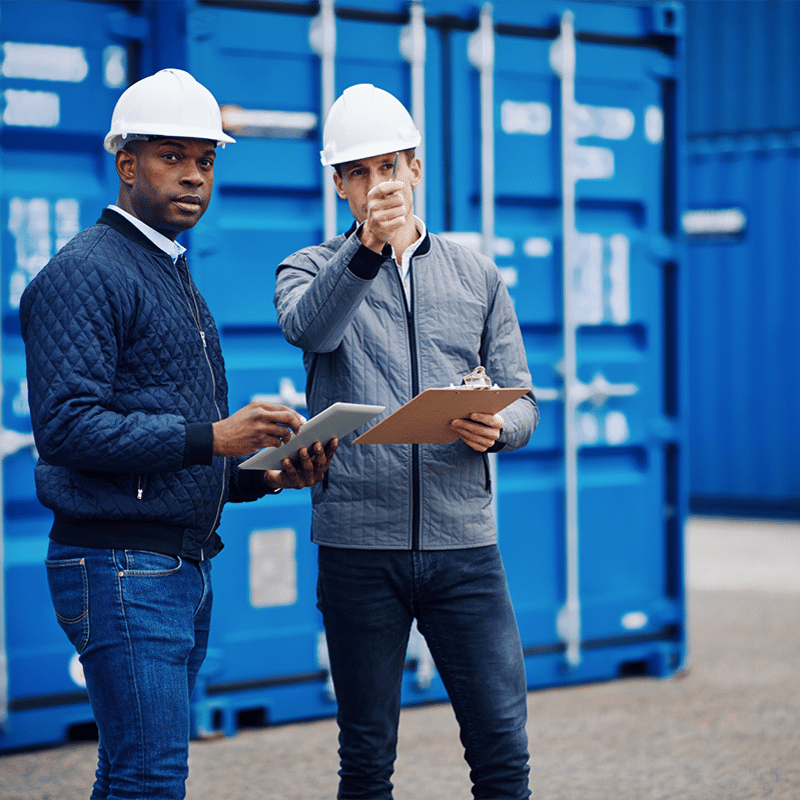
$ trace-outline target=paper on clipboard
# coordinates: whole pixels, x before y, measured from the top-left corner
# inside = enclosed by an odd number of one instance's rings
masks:
[[[456,441],[459,437],[449,424],[452,419],[466,418],[473,412],[496,414],[529,391],[528,387],[502,388],[497,387],[473,388],[463,387],[431,388],[424,391],[353,441],[357,444],[400,444],[445,443]]]
[[[316,440],[325,444],[333,438],[341,438],[371,419],[384,410],[385,406],[337,402],[313,417],[301,426],[299,433],[292,436],[290,440],[281,446],[265,448],[241,463],[238,468],[258,470],[279,469],[284,458],[295,456],[301,448],[311,446]]]

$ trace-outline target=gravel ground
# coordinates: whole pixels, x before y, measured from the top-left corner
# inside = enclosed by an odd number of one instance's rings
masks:
[[[800,788],[800,525],[694,518],[687,527],[687,570],[689,589],[690,668],[681,676],[663,680],[640,678],[531,692],[528,699],[533,797],[539,800],[749,800],[753,798],[799,800]],[[232,738],[191,743],[189,800],[331,800],[336,794],[336,725],[330,720],[243,731]],[[394,796],[411,800],[469,800],[470,786],[451,709],[446,704],[403,709]],[[97,745],[88,742],[0,757],[0,800],[77,800],[88,797]]]

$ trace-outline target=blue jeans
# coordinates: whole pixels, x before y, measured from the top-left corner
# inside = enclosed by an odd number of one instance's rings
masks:
[[[529,797],[526,722],[526,680],[521,643],[498,548],[493,546],[459,550],[427,551],[354,550],[319,547],[318,605],[323,616],[338,707],[340,770],[339,800],[391,800],[401,698],[401,685],[410,630],[414,617],[426,640],[454,708],[476,798],[484,800],[522,800]]]
[[[147,552],[73,547],[50,541],[46,564],[52,601],[59,622],[79,654],[99,735],[99,756],[92,800],[126,798],[184,799],[188,760],[190,698],[207,646],[212,601],[209,562],[192,563],[176,557]]]

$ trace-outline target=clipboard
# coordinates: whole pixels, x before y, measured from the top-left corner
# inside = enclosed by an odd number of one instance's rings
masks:
[[[279,469],[284,458],[295,456],[301,448],[311,446],[316,440],[325,444],[333,438],[341,438],[368,421],[384,410],[385,406],[337,402],[313,417],[301,426],[300,431],[280,447],[266,447],[238,465],[240,469],[262,470]]]
[[[354,444],[401,444],[446,443],[455,441],[459,438],[449,425],[450,421],[457,418],[466,418],[473,412],[496,414],[531,390],[526,387],[500,388],[495,386],[476,388],[461,386],[448,388],[431,388],[423,391],[403,406],[354,440]]]

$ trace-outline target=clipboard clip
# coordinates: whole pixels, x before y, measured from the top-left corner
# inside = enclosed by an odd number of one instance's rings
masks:
[[[463,378],[463,385],[469,388],[478,388],[491,387],[492,383],[491,379],[487,374],[485,369],[483,366],[479,366]]]

